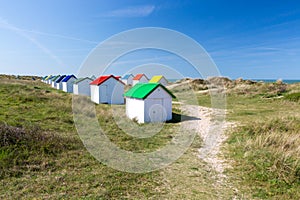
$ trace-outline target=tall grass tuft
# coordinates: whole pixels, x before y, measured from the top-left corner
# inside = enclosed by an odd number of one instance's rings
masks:
[[[47,167],[43,163],[48,156],[52,157],[64,151],[77,148],[79,143],[76,139],[62,137],[52,133],[48,133],[42,132],[40,128],[35,126],[27,129],[20,127],[16,127],[7,125],[3,123],[0,126],[0,178],[3,178],[5,176],[20,176],[24,172],[28,170],[39,170],[42,168]]]
[[[240,152],[234,155],[240,157],[236,160],[239,160],[240,167],[246,174],[246,179],[251,185],[258,187],[254,196],[264,198],[281,195],[285,198],[290,198],[291,196],[299,193],[294,192],[300,188],[300,118],[294,117],[285,117],[270,120],[266,122],[256,122],[241,128],[234,134],[230,141],[233,142],[231,148],[235,148]],[[263,186],[260,189],[259,185]]]

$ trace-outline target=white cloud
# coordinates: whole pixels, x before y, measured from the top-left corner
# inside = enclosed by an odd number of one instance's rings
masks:
[[[102,16],[107,17],[145,17],[150,15],[155,10],[155,6],[153,5],[144,5],[140,6],[133,6],[119,9],[113,10],[103,14]]]

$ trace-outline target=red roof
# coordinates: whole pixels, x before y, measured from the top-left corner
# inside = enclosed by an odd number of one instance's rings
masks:
[[[143,74],[138,74],[132,79],[135,80],[139,80],[143,77],[141,76],[146,76]]]
[[[113,78],[117,80],[123,84],[125,84],[119,80],[120,76],[106,75],[102,76],[101,76],[96,79],[89,84],[92,85],[100,85],[104,82],[110,78]]]

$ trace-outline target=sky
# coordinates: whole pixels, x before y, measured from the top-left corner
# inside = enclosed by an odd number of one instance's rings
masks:
[[[32,75],[65,74],[77,74],[92,51],[101,43],[114,35],[131,29],[147,27],[160,27],[176,31],[193,39],[203,47],[216,65],[221,75],[235,79],[241,77],[245,79],[300,79],[300,1],[296,0],[292,1],[256,0],[249,1],[213,0],[208,1],[200,0],[191,1],[143,0],[85,0],[53,0],[49,1],[31,0],[24,1],[10,0],[0,0],[0,74]],[[129,72],[137,73],[149,70],[150,75],[161,72],[166,73],[168,78],[187,77],[200,77],[199,73],[195,73],[191,64],[174,54],[155,49],[146,49],[141,51],[131,52],[121,57],[112,64],[109,72],[119,75]]]

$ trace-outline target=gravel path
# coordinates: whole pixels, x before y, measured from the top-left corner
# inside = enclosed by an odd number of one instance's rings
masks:
[[[226,177],[224,173],[224,168],[229,167],[226,162],[222,157],[221,147],[224,142],[227,138],[225,130],[233,126],[233,124],[225,121],[224,116],[225,115],[224,111],[199,106],[195,105],[181,105],[181,110],[182,108],[184,114],[194,118],[197,120],[187,120],[182,122],[182,126],[186,129],[196,131],[198,135],[202,138],[203,142],[202,146],[199,150],[199,158],[206,162],[208,166],[211,170],[215,171],[217,175],[216,180],[218,182],[221,184],[225,181]]]

